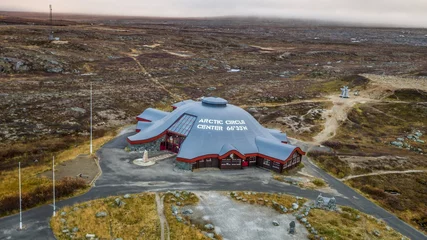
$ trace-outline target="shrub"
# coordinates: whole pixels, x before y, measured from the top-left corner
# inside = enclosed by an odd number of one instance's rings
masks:
[[[53,198],[52,184],[39,186],[31,192],[22,192],[22,209],[26,209],[31,208],[49,201]],[[65,178],[59,181],[58,181],[55,187],[56,193],[56,197],[59,198],[66,197],[72,195],[76,190],[83,189],[87,186],[84,180],[81,179]],[[0,201],[0,216],[3,216],[13,212],[19,209],[19,193],[3,197]]]
[[[317,178],[313,180],[312,179],[312,183],[318,187],[322,187],[326,185],[326,184],[323,179]]]

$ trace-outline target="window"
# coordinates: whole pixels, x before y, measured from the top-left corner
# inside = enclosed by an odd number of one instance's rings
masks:
[[[263,164],[266,165],[270,166],[270,160],[264,159]]]
[[[187,136],[191,129],[196,119],[196,117],[191,115],[185,114],[184,113],[169,129],[169,131],[185,136]]]

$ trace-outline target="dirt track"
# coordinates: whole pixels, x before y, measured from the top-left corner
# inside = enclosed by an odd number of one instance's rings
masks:
[[[363,103],[370,102],[375,100],[358,96],[352,96],[349,98],[343,99],[345,98],[341,98],[337,95],[332,95],[327,98],[333,103],[333,107],[322,114],[325,119],[324,128],[317,136],[313,137],[314,144],[320,144],[325,141],[335,136],[340,124],[346,120],[348,111],[351,110],[354,105],[358,103]]]

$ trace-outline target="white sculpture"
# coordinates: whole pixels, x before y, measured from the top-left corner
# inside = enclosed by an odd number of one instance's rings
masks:
[[[340,87],[341,93],[340,97],[343,98],[349,98],[349,92],[350,88],[349,90],[348,86],[343,86],[345,87],[341,88]]]
[[[149,161],[148,155],[148,151],[146,150],[144,150],[143,158],[143,162],[148,163]]]

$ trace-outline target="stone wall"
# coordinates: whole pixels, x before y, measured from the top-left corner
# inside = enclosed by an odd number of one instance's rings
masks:
[[[182,162],[178,161],[174,162],[176,163],[176,167],[179,169],[186,170],[192,170],[192,164],[190,163]]]
[[[132,151],[137,151],[142,152],[145,150],[147,150],[149,152],[159,152],[160,150],[160,144],[164,139],[165,138],[160,138],[156,140],[155,141],[143,144],[137,144],[133,145],[129,144],[129,149]]]

